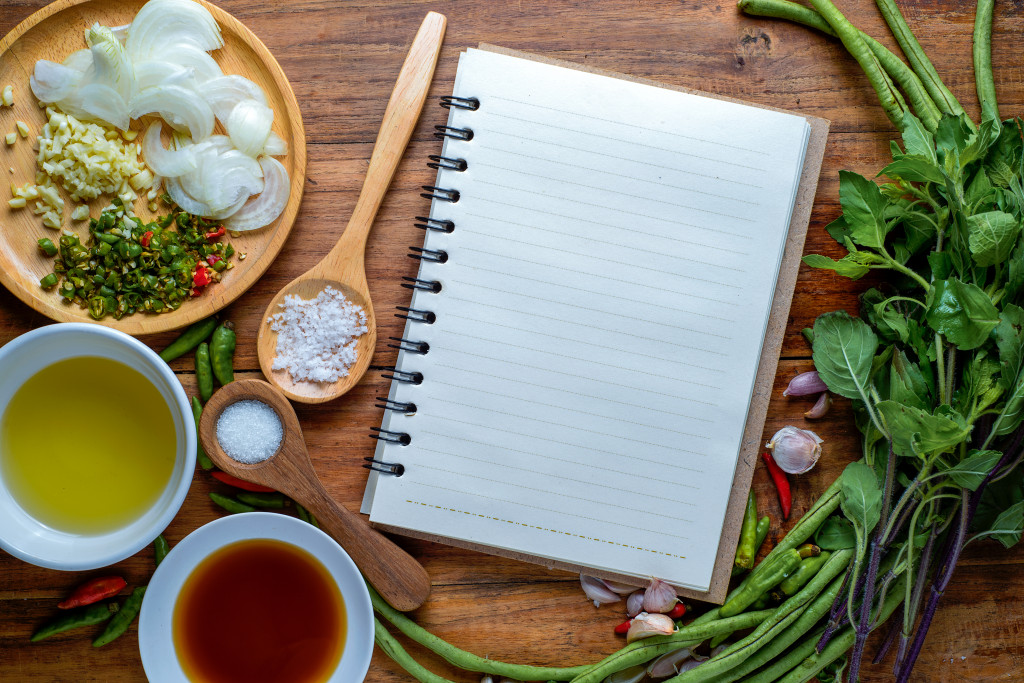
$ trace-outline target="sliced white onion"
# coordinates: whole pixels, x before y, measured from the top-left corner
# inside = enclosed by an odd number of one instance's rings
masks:
[[[135,60],[142,61],[165,51],[166,46],[183,43],[189,43],[205,51],[210,51],[220,48],[223,44],[219,27],[209,11],[192,0],[150,0],[140,9],[129,27],[126,46],[129,54]]]
[[[194,141],[198,141],[208,137],[212,133],[214,122],[213,113],[209,106],[195,91],[180,85],[160,85],[138,92],[130,101],[130,114],[132,118],[156,112],[166,112],[180,119],[187,127]]]
[[[168,45],[166,50],[162,52],[156,57],[160,60],[186,67],[194,70],[194,76],[197,83],[204,83],[210,80],[218,78],[223,75],[219,65],[208,53],[193,45],[187,44]]]
[[[130,28],[130,24],[127,24],[115,27],[110,27],[110,29],[114,35],[123,45],[127,41],[128,29]]]
[[[74,69],[83,73],[89,69],[92,65],[93,56],[90,49],[81,49],[72,53],[63,61],[63,65],[69,68]]]
[[[216,116],[222,123],[226,125],[231,112],[240,101],[247,100],[254,100],[264,105],[268,105],[265,95],[260,87],[250,80],[240,75],[225,75],[205,82],[202,88],[202,94],[213,109]]]
[[[97,84],[112,87],[125,102],[132,96],[134,89],[134,71],[123,46],[108,27],[96,24],[86,33],[92,56],[92,65],[86,72],[83,84]]]
[[[162,124],[158,121],[150,125],[142,141],[142,148],[146,164],[157,175],[167,177],[177,177],[196,170],[196,160],[191,148],[187,147],[171,150],[165,149],[161,140]]]
[[[109,86],[98,83],[93,83],[80,87],[68,97],[58,102],[58,106],[64,111],[80,118],[91,120],[98,120],[112,125],[121,130],[127,130],[130,123],[128,106],[118,92]]]
[[[226,128],[232,143],[239,150],[252,157],[256,157],[262,151],[268,140],[271,130],[274,114],[270,108],[254,100],[243,100],[237,104],[229,116]]]
[[[164,178],[164,184],[165,190],[179,207],[185,211],[195,215],[206,216],[210,214],[210,208],[206,205],[187,194],[177,178]]]
[[[31,90],[38,100],[47,103],[57,102],[71,95],[76,89],[83,76],[83,72],[46,60],[38,60],[35,65],[34,72],[30,79]]]
[[[134,66],[137,92],[159,85],[181,85],[187,87],[194,87],[194,70],[180,65],[162,61],[147,61]]]
[[[248,195],[244,195],[235,203],[221,210],[212,210],[208,217],[218,220],[222,220],[238,212],[250,198]]]
[[[288,147],[287,142],[274,132],[272,130],[263,149],[262,154],[269,156],[283,156],[288,154]]]
[[[224,224],[229,230],[242,231],[256,229],[270,224],[280,216],[287,204],[290,190],[290,185],[287,171],[281,163],[271,157],[261,157],[259,162],[264,174],[264,189],[261,194],[249,200],[240,210],[225,220]]]
[[[264,191],[263,170],[256,160],[238,150],[230,150],[211,159],[204,159],[204,163],[198,171],[199,181],[203,194],[196,197],[206,203],[212,211],[221,212],[230,207],[239,205],[239,201]]]

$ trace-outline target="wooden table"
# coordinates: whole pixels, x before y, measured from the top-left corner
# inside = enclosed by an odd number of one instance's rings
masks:
[[[356,197],[390,90],[424,12],[435,9],[449,16],[449,29],[431,96],[450,94],[459,51],[483,41],[828,118],[832,125],[807,243],[807,252],[836,252],[823,227],[839,213],[837,171],[844,168],[872,176],[884,163],[893,132],[864,77],[837,42],[785,23],[741,17],[731,3],[715,0],[677,1],[439,0],[221,0],[217,3],[247,24],[278,58],[297,93],[308,136],[308,179],[298,223],[278,259],[256,285],[224,313],[238,325],[238,377],[259,377],[255,340],[259,317],[274,292],[321,257],[339,236]],[[398,540],[424,563],[434,582],[431,600],[413,615],[419,623],[468,650],[497,659],[555,665],[588,663],[622,646],[611,628],[622,619],[621,606],[592,607],[573,575],[429,543]],[[966,551],[916,669],[915,681],[1018,680],[1024,645],[1017,636],[1024,593],[1024,552],[981,542]],[[144,681],[134,634],[94,651],[87,636],[73,633],[30,645],[28,635],[54,613],[57,600],[88,575],[38,569],[0,553],[0,681]],[[446,117],[433,102],[426,109],[371,236],[365,261],[380,326],[375,362],[385,364],[396,357],[383,341],[402,330],[392,308],[408,301],[399,277],[414,275],[417,263],[404,255],[423,238],[411,221],[429,209],[417,190],[433,178],[424,161],[439,148],[430,132]],[[316,468],[335,498],[355,511],[367,477],[361,459],[373,451],[368,429],[381,421],[373,398],[386,392],[386,382],[373,372],[349,395],[323,406],[296,406]],[[784,424],[807,425],[801,416],[810,403],[782,398],[781,391],[794,373],[810,369],[809,350],[798,332],[820,313],[842,307],[854,312],[860,284],[802,268],[765,431],[766,439]],[[950,0],[921,0],[908,9],[909,21],[951,88],[976,118],[971,61],[972,6]],[[847,403],[839,400],[828,417],[812,426],[825,440],[825,455],[814,472],[794,479],[795,518],[858,452]],[[997,3],[993,45],[997,87],[1004,116],[1017,115],[1024,96],[1016,38],[1024,27],[1020,3]],[[221,515],[206,496],[214,488],[207,474],[197,473],[190,495],[166,534],[172,545],[195,528]],[[0,344],[47,322],[5,291],[0,291]],[[860,0],[844,8],[854,23],[893,46],[871,2]],[[0,33],[6,33],[46,0],[0,0]],[[152,552],[144,551],[116,566],[132,585],[144,584],[153,571]],[[412,680],[378,651],[367,680],[375,683]],[[759,467],[754,479],[762,512],[781,518],[766,472]],[[412,647],[428,666],[458,681],[477,682],[477,675],[456,676],[444,663]],[[188,393],[196,393],[190,359],[173,363]],[[867,667],[863,680],[889,680],[886,666]],[[168,333],[143,340],[158,348],[174,336]],[[777,523],[768,543],[786,531]]]

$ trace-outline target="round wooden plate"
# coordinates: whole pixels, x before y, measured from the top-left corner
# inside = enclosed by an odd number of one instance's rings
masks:
[[[208,2],[199,0],[212,14],[220,26],[225,46],[211,53],[226,74],[240,74],[261,85],[275,114],[274,129],[288,144],[288,156],[279,158],[290,175],[291,193],[283,214],[272,225],[229,239],[239,253],[247,254],[223,279],[200,296],[183,304],[177,311],[161,314],[139,313],[116,320],[109,316],[99,322],[132,335],[156,333],[185,326],[219,311],[247,290],[266,270],[278,254],[296,219],[305,180],[306,154],[304,130],[297,101],[284,72],[264,44],[234,17]],[[85,47],[83,31],[96,22],[112,27],[129,24],[145,0],[58,0],[27,18],[0,41],[0,86],[13,85],[15,106],[0,109],[0,137],[15,130],[15,120],[25,121],[31,129],[30,136],[0,150],[0,169],[15,186],[34,181],[36,166],[32,142],[47,119],[30,90],[29,78],[38,59],[62,62],[71,52]],[[9,209],[7,190],[0,190],[0,281],[23,302],[56,321],[94,322],[86,310],[64,302],[56,290],[41,290],[38,281],[52,270],[52,260],[39,252],[35,243],[43,236],[56,240],[60,232],[46,228],[30,208]],[[66,204],[64,227],[75,230],[85,243],[88,231],[87,221],[70,221],[70,208],[74,205],[62,188]],[[97,217],[110,198],[102,196],[90,204],[92,217]],[[153,216],[140,199],[134,207],[138,216],[148,221]],[[142,128],[140,121],[132,121],[132,129]]]

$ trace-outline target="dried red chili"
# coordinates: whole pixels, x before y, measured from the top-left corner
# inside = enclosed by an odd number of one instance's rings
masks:
[[[262,485],[249,482],[235,477],[227,473],[219,471],[212,471],[211,475],[218,480],[227,485],[247,491],[261,493],[272,493],[276,490]]]
[[[126,587],[127,583],[122,577],[110,575],[95,578],[78,586],[67,599],[56,605],[60,609],[70,609],[90,605],[118,594]]]
[[[628,633],[630,625],[632,620],[629,619],[624,622],[618,625],[614,629],[614,633],[621,635],[625,635]]]
[[[777,489],[781,508],[783,513],[784,519],[788,519],[791,509],[792,503],[790,485],[785,473],[775,461],[770,452],[765,451],[762,456],[765,462],[771,477]]]

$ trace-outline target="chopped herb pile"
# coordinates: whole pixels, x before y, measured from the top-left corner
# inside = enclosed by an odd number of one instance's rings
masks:
[[[224,271],[234,267],[228,260],[236,253],[230,244],[219,241],[226,233],[220,223],[183,212],[174,211],[146,225],[141,219],[124,215],[124,206],[115,199],[115,210],[104,211],[99,218],[90,220],[88,245],[83,245],[77,234],[65,230],[56,246],[48,239],[40,240],[39,247],[44,254],[55,257],[54,272],[41,280],[40,285],[45,288],[57,286],[57,291],[67,301],[88,309],[91,317],[98,320],[110,315],[117,319],[139,312],[162,313],[176,310],[189,298],[201,295],[206,286],[220,281]]]

